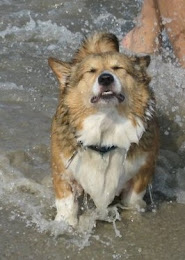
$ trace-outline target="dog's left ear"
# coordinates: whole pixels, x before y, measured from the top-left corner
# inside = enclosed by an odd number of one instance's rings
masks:
[[[150,62],[151,59],[149,55],[145,55],[147,56],[137,56],[131,57],[131,59],[134,63],[135,66],[138,66],[138,68],[145,69],[149,66]]]
[[[57,79],[58,79],[62,89],[65,87],[66,79],[70,72],[71,66],[69,63],[58,60],[54,58],[49,57],[51,58],[48,59],[48,63],[51,68],[57,77]]]

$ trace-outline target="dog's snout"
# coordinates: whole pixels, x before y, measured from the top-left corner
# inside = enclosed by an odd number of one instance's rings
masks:
[[[98,83],[101,85],[105,86],[109,86],[110,84],[114,82],[114,78],[113,75],[112,75],[109,73],[103,73],[99,76],[98,81]]]

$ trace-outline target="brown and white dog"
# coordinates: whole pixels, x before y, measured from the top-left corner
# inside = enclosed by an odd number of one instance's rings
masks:
[[[120,53],[118,41],[115,35],[107,33],[97,33],[84,41],[82,45],[73,58],[71,62],[64,62],[49,57],[49,64],[59,80],[60,86],[60,93],[59,104],[52,125],[52,158],[53,180],[56,196],[56,206],[57,210],[56,221],[64,220],[69,224],[75,226],[78,221],[78,197],[83,191],[90,195],[98,209],[102,210],[106,209],[116,196],[120,195],[124,205],[140,210],[146,206],[143,197],[154,172],[159,143],[155,111],[155,99],[152,91],[149,87],[150,78],[145,71],[150,62],[150,56],[138,57],[130,57]]]

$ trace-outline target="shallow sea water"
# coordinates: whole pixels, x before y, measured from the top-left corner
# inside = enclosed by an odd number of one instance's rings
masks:
[[[51,183],[50,154],[49,144],[51,119],[56,109],[58,93],[57,83],[50,70],[47,63],[48,56],[54,56],[68,61],[84,36],[97,30],[105,30],[113,32],[121,39],[125,33],[133,27],[133,21],[136,16],[142,1],[128,0],[108,1],[87,1],[81,0],[71,1],[1,0],[0,5],[0,138],[0,247],[1,259],[146,259],[185,259],[185,248],[183,242],[185,238],[184,222],[185,210],[185,165],[184,161],[185,149],[185,71],[177,66],[170,48],[164,34],[164,42],[167,46],[161,55],[152,58],[149,72],[153,77],[151,85],[155,92],[157,101],[161,133],[161,148],[152,190],[154,203],[158,206],[156,210],[150,210],[143,214],[138,214],[124,210],[120,213],[122,220],[111,223],[100,221],[96,222],[91,213],[91,218],[83,218],[86,223],[86,232],[79,233],[67,228],[64,223],[56,224],[53,220],[55,215],[54,196]],[[149,196],[145,196],[150,205]]]

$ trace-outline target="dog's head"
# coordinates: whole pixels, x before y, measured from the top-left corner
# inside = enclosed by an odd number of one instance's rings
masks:
[[[145,116],[146,109],[149,105],[151,99],[153,99],[151,92],[148,87],[150,79],[146,72],[146,69],[151,61],[149,56],[140,57],[132,56],[132,57],[119,53],[119,47],[117,38],[112,34],[100,33],[92,36],[84,41],[81,47],[74,56],[72,61],[68,63],[51,58],[49,60],[49,64],[56,75],[60,83],[62,94],[65,98],[68,106],[79,111],[79,108],[86,113],[88,111],[95,111],[113,107],[117,109],[120,114],[124,113],[124,116],[131,117],[131,115],[135,115],[141,118]]]

